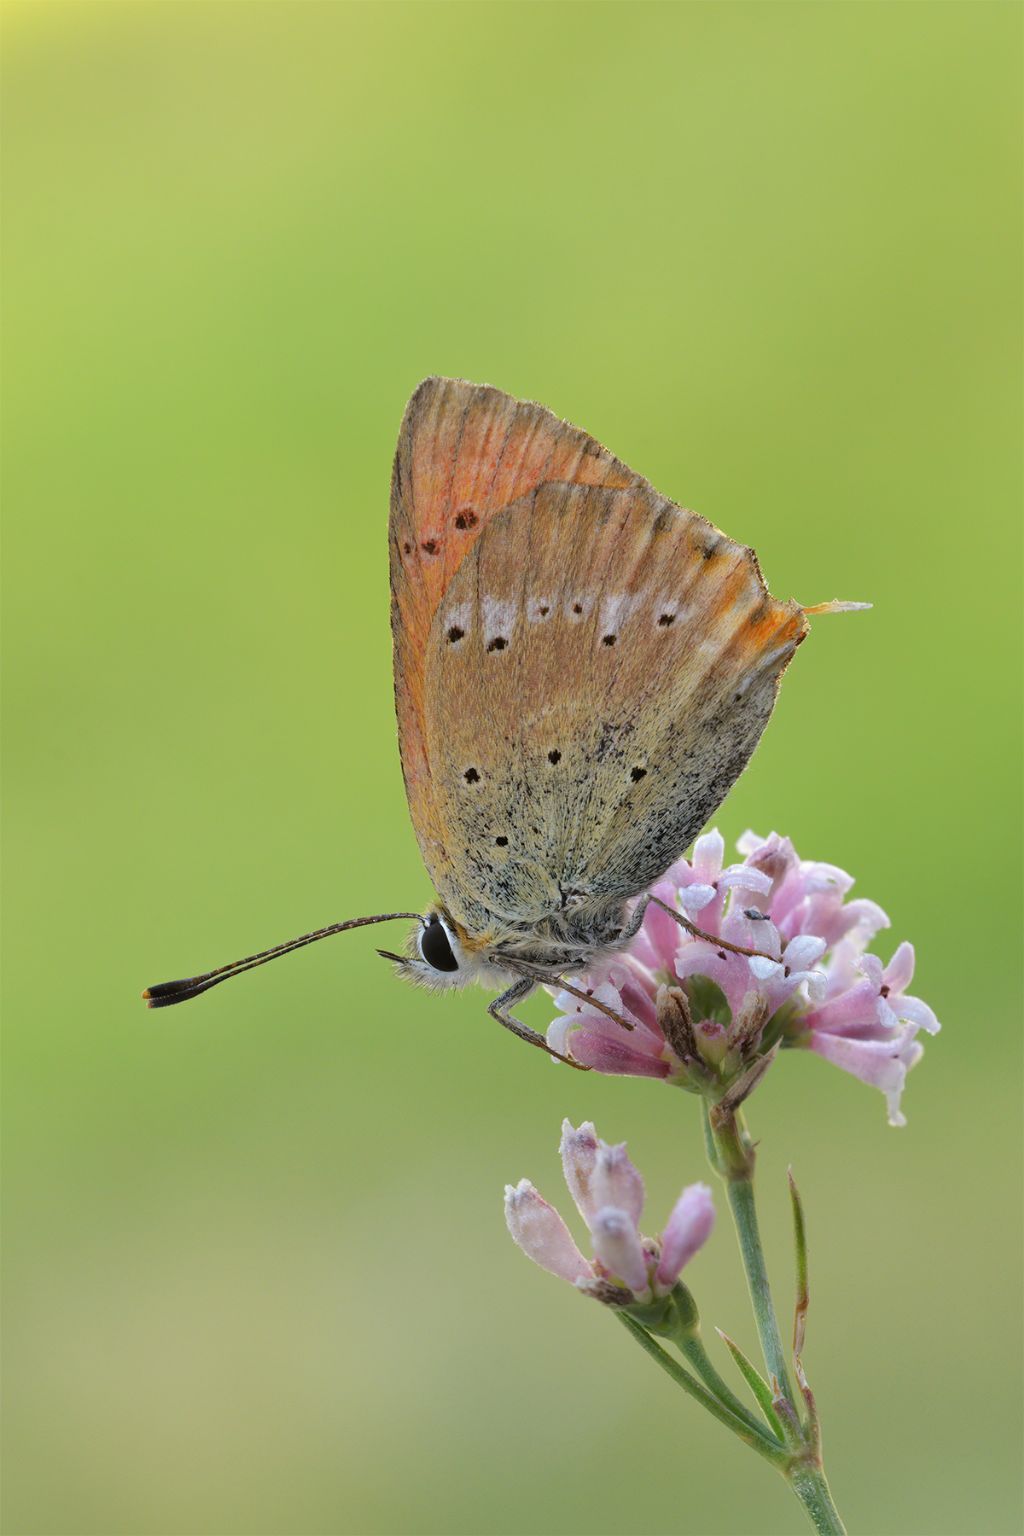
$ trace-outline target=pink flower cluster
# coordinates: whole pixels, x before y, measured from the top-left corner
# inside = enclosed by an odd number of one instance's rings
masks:
[[[505,1187],[505,1215],[510,1234],[526,1255],[543,1268],[610,1305],[646,1303],[670,1293],[685,1266],[710,1235],[715,1220],[710,1188],[700,1182],[684,1189],[669,1218],[660,1242],[641,1235],[639,1227],[644,1201],[644,1181],[627,1154],[625,1144],[610,1145],[599,1139],[591,1122],[575,1129],[565,1120],[560,1148],[566,1184],[590,1233],[595,1258],[587,1261],[562,1218],[527,1179]]]
[[[880,907],[866,899],[846,900],[854,879],[833,865],[800,860],[788,838],[745,833],[738,846],[744,861],[723,868],[724,840],[716,830],[697,839],[691,860],[679,860],[652,892],[710,936],[710,940],[689,935],[668,913],[651,903],[629,952],[578,985],[635,1023],[633,1033],[564,991],[555,997],[560,1013],[546,1035],[551,1047],[598,1071],[691,1083],[692,1075],[677,1036],[671,1044],[664,1026],[665,986],[682,988],[687,1030],[705,1071],[741,1066],[743,1051],[769,1051],[775,1044],[810,1049],[885,1093],[890,1125],[905,1124],[899,1105],[907,1073],[924,1052],[917,1032],[936,1033],[940,1026],[929,1006],[904,991],[913,977],[914,951],[909,943],[901,944],[886,967],[867,947],[889,920]],[[718,946],[715,938],[761,953],[753,959]]]

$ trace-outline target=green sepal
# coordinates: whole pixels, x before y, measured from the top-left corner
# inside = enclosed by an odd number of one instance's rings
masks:
[[[643,1303],[633,1303],[618,1309],[632,1318],[649,1332],[658,1336],[674,1339],[678,1326],[676,1310],[671,1295]]]
[[[642,1325],[649,1333],[671,1340],[682,1350],[698,1333],[700,1320],[698,1308],[691,1292],[682,1282],[677,1282],[671,1293],[647,1303],[636,1303],[625,1306],[620,1309]]]

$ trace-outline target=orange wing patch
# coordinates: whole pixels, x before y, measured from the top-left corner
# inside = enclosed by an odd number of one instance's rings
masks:
[[[492,516],[548,480],[621,488],[647,484],[587,434],[538,404],[520,401],[496,389],[459,380],[429,378],[419,386],[407,404],[392,473],[390,524],[392,612],[395,689],[401,759],[411,814],[425,862],[436,883],[447,860],[430,781],[423,711],[424,660],[431,623],[446,588]]]

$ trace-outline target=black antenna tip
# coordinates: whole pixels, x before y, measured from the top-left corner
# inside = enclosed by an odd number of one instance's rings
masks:
[[[164,998],[185,991],[189,991],[196,985],[196,978],[189,978],[155,985],[146,988],[142,995],[143,999],[149,1002]]]
[[[161,1008],[182,1002],[203,992],[213,983],[201,978],[188,978],[155,985],[147,988],[141,995],[148,1008]]]

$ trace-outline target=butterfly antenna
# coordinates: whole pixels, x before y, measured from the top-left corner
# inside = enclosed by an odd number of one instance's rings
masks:
[[[397,919],[419,919],[422,914],[411,912],[393,912],[363,917],[327,926],[266,950],[196,976],[155,985],[146,989],[142,995],[149,1008],[162,1008],[186,1001],[220,983],[321,939],[352,929]]]

